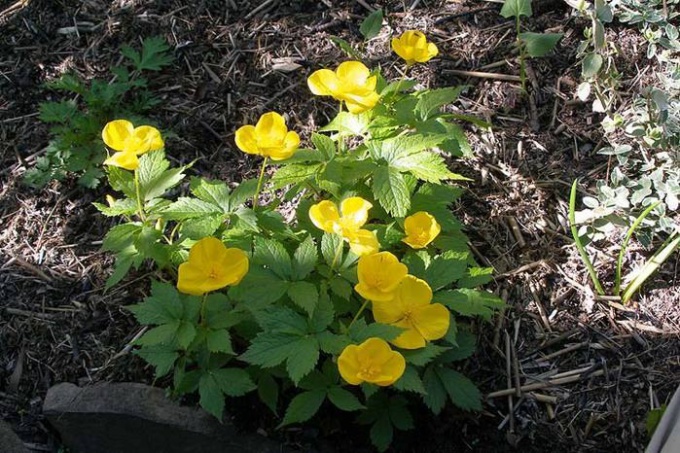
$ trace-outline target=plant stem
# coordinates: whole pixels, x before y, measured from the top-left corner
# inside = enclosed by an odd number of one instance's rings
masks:
[[[570,228],[575,244],[584,263],[588,271],[596,290],[599,295],[604,295],[604,290],[597,276],[597,274],[589,257],[580,239],[576,225],[575,218],[576,192],[577,184],[578,180],[575,180],[571,188],[569,208],[569,218]]]
[[[139,181],[138,173],[135,169],[134,174],[134,179],[136,195],[137,209],[137,213],[142,222],[146,222],[146,217],[143,209],[141,197],[141,191]]]
[[[615,275],[615,285],[614,294],[619,294],[621,281],[621,272],[623,260],[623,257],[627,248],[628,243],[634,233],[642,222],[652,210],[656,208],[661,202],[657,201],[644,210],[631,226],[627,232],[624,241],[621,246],[617,261]]]
[[[524,46],[520,37],[521,30],[520,25],[520,20],[519,16],[516,16],[516,27],[517,43],[519,51],[520,61],[520,77],[523,94],[527,92],[526,87],[525,57],[526,59]]]
[[[347,329],[349,330],[354,323],[359,317],[363,312],[367,306],[369,302],[369,300],[365,300],[364,302],[350,323]]]
[[[205,326],[207,322],[205,313],[206,311],[206,304],[208,293],[204,293],[202,297],[201,303],[200,314],[200,325]]]
[[[626,305],[633,295],[644,283],[670,256],[674,252],[676,248],[680,247],[680,236],[676,231],[668,238],[660,248],[643,267],[625,290],[621,297],[622,303]]]
[[[259,176],[255,194],[253,198],[253,210],[255,210],[258,205],[259,201],[259,197],[261,189],[264,176],[265,169],[268,161],[268,157],[264,157],[261,169]]]
[[[330,269],[331,273],[334,271],[336,263],[342,252],[343,248],[343,241],[341,240],[336,249],[335,254],[333,260],[331,264],[331,268]]]

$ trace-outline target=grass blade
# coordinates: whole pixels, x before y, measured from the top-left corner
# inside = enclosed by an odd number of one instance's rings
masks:
[[[680,244],[680,235],[674,233],[664,245],[643,267],[639,273],[627,287],[622,296],[622,303],[625,304],[630,300],[633,295],[639,288],[668,258]]]
[[[597,274],[589,257],[579,237],[575,221],[576,189],[578,180],[575,180],[571,188],[569,208],[569,218],[570,228],[575,244],[586,267],[597,292],[600,295],[604,295],[604,290],[597,276]]]

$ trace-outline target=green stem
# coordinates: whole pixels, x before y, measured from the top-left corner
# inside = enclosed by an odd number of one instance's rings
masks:
[[[526,56],[525,55],[525,49],[520,37],[521,30],[520,25],[520,20],[518,15],[516,18],[516,28],[517,42],[519,50],[520,56],[520,76],[522,89],[523,93],[527,93],[526,87],[526,83],[525,60]]]
[[[134,174],[134,179],[136,195],[137,208],[137,212],[140,219],[144,222],[146,221],[146,217],[143,209],[141,197],[141,188],[140,188],[138,172],[135,169]]]
[[[364,302],[350,323],[347,329],[349,330],[354,323],[359,317],[363,312],[367,306],[369,302],[369,300],[365,300]]]
[[[589,257],[580,239],[576,225],[575,218],[576,195],[577,181],[576,179],[571,187],[569,210],[569,218],[570,228],[575,244],[584,263],[585,264],[598,295],[604,295],[604,290],[597,276],[597,274]]]
[[[627,232],[619,253],[616,266],[615,277],[615,285],[614,294],[619,294],[620,290],[623,258],[629,242],[632,236],[642,222],[652,210],[656,208],[661,202],[657,201],[644,210],[631,226]]]
[[[206,318],[205,311],[206,313],[206,304],[208,293],[204,293],[202,298],[200,312],[200,322],[202,326],[205,326],[207,321]]]
[[[255,210],[258,205],[259,201],[259,197],[262,186],[262,184],[264,176],[265,169],[268,161],[268,157],[264,157],[264,158],[259,176],[255,194],[253,198],[253,209]]]
[[[333,260],[331,264],[330,270],[331,274],[334,270],[337,262],[342,252],[343,248],[343,241],[341,240],[336,249],[335,254]]]

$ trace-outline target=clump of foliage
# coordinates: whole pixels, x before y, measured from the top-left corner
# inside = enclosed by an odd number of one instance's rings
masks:
[[[481,394],[473,382],[455,369],[457,363],[473,354],[476,341],[467,321],[474,316],[487,321],[505,304],[492,294],[474,288],[491,280],[491,270],[476,265],[459,222],[450,209],[463,190],[448,182],[467,180],[449,170],[445,159],[469,153],[469,145],[454,115],[441,110],[458,98],[460,87],[412,91],[417,82],[405,78],[391,82],[359,61],[345,61],[335,69],[319,69],[307,79],[311,93],[340,101],[341,109],[330,123],[311,135],[309,147],[300,149],[299,135],[287,127],[284,117],[275,112],[264,113],[255,125],[239,127],[234,137],[239,150],[263,158],[261,175],[231,190],[224,182],[195,177],[189,181],[189,194],[175,198],[169,191],[184,181],[186,167],[171,167],[155,129],[118,120],[105,126],[103,139],[117,154],[107,159],[109,185],[123,196],[96,206],[105,215],[125,220],[107,233],[102,247],[117,254],[116,270],[107,285],[114,285],[132,268],[149,259],[165,271],[152,283],[150,296],[129,308],[149,330],[136,341],[138,355],[155,367],[157,377],[172,374],[174,396],[198,392],[201,406],[221,419],[227,398],[254,392],[281,420],[279,427],[308,421],[325,405],[357,414],[357,423],[370,425],[370,439],[381,452],[387,450],[395,431],[414,427],[409,406],[421,400],[436,415],[450,402],[465,410],[481,410]],[[395,42],[408,65],[430,60],[437,49],[421,32],[408,31]],[[286,221],[276,208],[293,199],[298,203],[293,221]],[[259,200],[262,190],[278,191],[267,204]],[[265,167],[276,164],[277,172],[267,181]]]
[[[520,73],[520,77],[523,91],[526,92],[526,59],[529,57],[543,57],[553,50],[563,35],[562,33],[546,33],[522,32],[521,16],[531,17],[533,13],[531,0],[505,0],[500,13],[505,18],[515,17],[515,26],[517,45],[519,51]]]
[[[66,100],[41,103],[39,119],[50,124],[51,138],[43,156],[38,157],[35,166],[26,172],[25,183],[40,188],[52,180],[61,180],[70,175],[76,175],[81,186],[92,188],[97,187],[103,175],[101,168],[103,160],[103,145],[100,135],[103,126],[113,118],[126,117],[139,122],[143,121],[142,116],[161,102],[149,91],[146,73],[158,71],[172,63],[173,58],[165,41],[159,37],[143,39],[141,52],[125,45],[120,52],[125,58],[123,65],[111,68],[112,80],[96,79],[87,82],[74,74],[66,74],[56,81],[47,84],[47,88],[64,93]]]

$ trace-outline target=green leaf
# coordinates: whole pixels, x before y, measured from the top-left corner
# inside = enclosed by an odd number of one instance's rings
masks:
[[[439,346],[432,343],[427,343],[425,347],[414,350],[406,350],[401,352],[408,363],[417,366],[422,366],[426,365],[442,354],[451,349],[450,347]]]
[[[367,112],[359,114],[353,114],[349,112],[343,111],[338,113],[336,117],[327,125],[319,129],[320,132],[329,131],[335,131],[347,133],[354,135],[363,135],[366,131],[370,123],[370,113]]]
[[[438,362],[446,363],[463,360],[469,358],[474,352],[476,348],[476,336],[468,331],[459,331],[456,337],[456,343],[438,358]]]
[[[183,171],[186,167],[175,168],[168,170],[169,162],[165,158],[165,153],[161,150],[146,153],[139,158],[139,168],[136,170],[139,182],[139,187],[140,195],[144,201],[148,201],[162,195],[169,189],[177,185],[184,177]]]
[[[145,298],[143,303],[125,307],[132,312],[139,323],[151,325],[158,324],[166,324],[183,319],[183,307],[180,296],[175,287],[170,284],[152,281],[151,296]]]
[[[41,121],[49,123],[68,123],[74,115],[78,113],[78,109],[74,101],[69,100],[58,102],[44,102],[39,105],[39,109],[40,113],[39,118]]]
[[[160,325],[149,330],[141,337],[134,343],[144,346],[161,345],[175,345],[177,341],[177,336],[179,328],[182,322],[180,321],[174,321],[170,323]]]
[[[118,199],[113,202],[111,206],[105,205],[101,203],[92,203],[102,214],[109,217],[126,216],[134,214],[137,210],[137,206],[135,200],[128,198]]]
[[[208,203],[197,198],[183,197],[179,197],[176,201],[161,210],[161,215],[168,220],[182,220],[200,217],[213,214],[220,214],[221,212],[215,205]]]
[[[416,368],[408,364],[403,374],[393,385],[396,390],[412,392],[424,395],[427,393],[425,388]]]
[[[541,57],[546,55],[555,48],[558,41],[562,38],[563,34],[561,33],[538,33],[526,32],[519,35],[520,38],[524,44],[527,54],[531,57]]]
[[[341,277],[334,277],[329,283],[330,288],[333,293],[338,296],[345,300],[350,300],[353,290],[352,285],[348,281]]]
[[[261,401],[277,416],[277,408],[279,393],[279,388],[277,383],[272,376],[272,375],[266,372],[263,372],[259,377],[257,384],[258,395]]]
[[[271,332],[291,334],[303,336],[307,333],[308,324],[307,319],[292,309],[287,307],[272,307],[268,309],[255,312],[254,315],[261,328],[266,332]]]
[[[282,279],[286,279],[291,278],[292,270],[292,264],[291,259],[287,251],[283,245],[277,241],[272,239],[267,239],[259,236],[255,238],[254,247],[253,262],[271,270]]]
[[[121,53],[135,64],[137,71],[148,70],[156,71],[161,70],[164,66],[168,66],[173,62],[173,58],[169,51],[170,47],[163,38],[159,36],[143,39],[141,54],[130,47],[126,45],[121,48]]]
[[[360,33],[365,37],[363,38],[367,41],[377,36],[382,28],[383,14],[382,9],[378,9],[367,16],[361,24],[360,27]]]
[[[402,172],[409,172],[418,179],[432,183],[440,184],[442,180],[456,180],[471,181],[470,179],[452,172],[448,169],[443,157],[430,151],[425,151],[403,156],[392,161],[390,166]]]
[[[501,16],[507,19],[507,18],[514,17],[518,18],[523,15],[527,17],[531,17],[532,13],[531,0],[505,0],[502,8],[500,12]]]
[[[176,336],[179,347],[183,349],[187,349],[196,336],[197,333],[196,328],[193,323],[185,321],[181,321],[178,327]]]
[[[349,331],[349,335],[352,340],[357,343],[361,343],[369,338],[374,337],[380,338],[387,341],[393,340],[403,332],[403,329],[399,327],[391,325],[376,323],[372,323],[366,326],[366,322],[362,319],[358,319],[352,326]]]
[[[122,192],[130,199],[136,199],[136,191],[133,173],[124,169],[112,166],[109,166],[107,170],[109,183],[114,190]]]
[[[155,377],[159,378],[165,375],[172,370],[174,364],[179,355],[174,349],[161,345],[156,345],[152,346],[145,346],[133,352],[155,368]]]
[[[307,336],[298,340],[296,347],[296,353],[288,357],[286,369],[292,381],[297,385],[304,376],[313,370],[317,363],[319,358],[319,342],[315,337]]]
[[[400,158],[436,147],[438,145],[448,138],[445,134],[413,134],[396,137],[379,141],[370,141],[368,144],[368,150],[375,159],[384,159],[386,162],[391,163]]]
[[[447,251],[442,254],[434,258],[429,265],[426,270],[423,277],[429,284],[434,292],[441,289],[462,278],[465,274],[467,268],[469,253],[467,252]]]
[[[292,381],[297,385],[300,379],[312,370],[318,361],[319,353],[319,347],[318,340],[311,336],[302,336],[297,334],[283,333],[270,333],[264,332],[257,335],[245,353],[240,356],[243,361],[266,368],[270,368],[286,362],[286,368]]]
[[[186,219],[181,222],[180,233],[183,238],[188,238],[197,241],[206,237],[213,235],[222,224],[224,220],[223,216],[219,214],[214,214],[208,215]]]
[[[582,63],[582,75],[584,79],[590,79],[596,76],[600,70],[604,62],[602,56],[596,53],[589,53],[583,58]]]
[[[328,389],[327,395],[332,404],[344,411],[353,411],[360,410],[365,408],[354,394],[345,389],[338,386],[335,386]]]
[[[329,161],[336,157],[337,152],[336,143],[329,137],[323,134],[313,133],[311,138],[312,142],[317,150],[321,152],[323,156],[325,161]]]
[[[110,229],[103,239],[102,248],[105,251],[119,252],[126,248],[134,244],[135,240],[142,230],[142,226],[140,224],[130,223],[124,223],[126,224],[117,225]]]
[[[423,382],[426,393],[423,397],[424,404],[436,415],[439,414],[446,404],[447,398],[447,393],[439,377],[435,372],[436,368],[430,365],[425,371],[423,377]]]
[[[659,407],[655,409],[650,410],[647,414],[645,425],[646,431],[649,439],[651,438],[659,424],[663,416],[667,409],[667,405],[665,403]]]
[[[463,288],[458,290],[442,291],[436,293],[436,301],[443,304],[455,312],[465,316],[479,316],[488,321],[490,321],[495,311],[503,309],[506,305],[501,299],[494,295],[485,291],[467,289]]]
[[[252,266],[239,285],[231,287],[229,291],[229,296],[235,300],[247,303],[249,309],[258,309],[268,305],[278,300],[286,294],[289,284],[289,282],[283,280],[271,271],[258,266]]]
[[[245,370],[236,368],[224,368],[220,369],[209,371],[221,391],[227,396],[236,397],[244,395],[250,391],[255,390],[256,386],[249,375]]]
[[[297,281],[290,284],[287,294],[296,305],[304,310],[311,317],[313,314],[319,300],[319,294],[316,286],[311,283],[303,281]]]
[[[369,433],[372,444],[374,445],[379,452],[383,452],[387,450],[393,439],[393,427],[387,415],[378,419],[372,426]]]
[[[464,410],[482,411],[482,406],[481,402],[482,395],[472,381],[460,373],[449,368],[439,367],[435,371],[448,395],[453,404]]]
[[[304,241],[301,242],[295,252],[293,257],[292,268],[292,278],[295,280],[301,280],[307,277],[315,267],[318,259],[316,246],[311,236],[307,236]]]
[[[258,179],[247,179],[249,180],[244,180],[236,187],[232,191],[230,197],[229,207],[229,211],[234,211],[246,201],[252,199],[255,193],[258,182]]]
[[[372,187],[373,194],[383,208],[391,215],[397,217],[405,217],[409,211],[410,205],[410,198],[408,188],[403,177],[397,169],[389,167],[382,166],[377,168],[373,176]]]
[[[284,418],[278,428],[295,423],[299,423],[307,421],[317,413],[321,405],[324,401],[326,397],[326,392],[323,390],[314,390],[304,392],[294,397],[286,411]]]
[[[221,389],[212,372],[206,372],[200,375],[199,386],[200,404],[203,409],[215,416],[218,420],[222,420],[224,409],[224,397]]]
[[[313,179],[322,168],[322,164],[290,164],[279,167],[271,180],[273,190],[276,190],[282,188],[288,185],[302,183]]]
[[[470,267],[472,268],[468,268],[466,275],[458,281],[458,286],[464,288],[474,288],[483,285],[492,281],[493,277],[493,268]]]
[[[230,333],[225,329],[221,329],[217,330],[209,330],[206,334],[206,342],[209,352],[232,354],[230,355],[236,355],[232,347]]]
[[[218,207],[225,213],[230,212],[231,210],[230,199],[230,191],[228,187],[224,182],[218,181],[211,181],[203,178],[191,177],[190,188],[193,195],[200,200]]]
[[[338,265],[342,260],[342,249],[337,253],[342,244],[343,240],[340,236],[330,233],[324,233],[321,243],[321,252],[326,264],[332,267]]]
[[[441,107],[455,101],[466,86],[460,86],[458,87],[450,87],[439,89],[427,90],[419,94],[418,100],[415,109],[416,113],[422,121],[426,121],[433,114],[439,113]]]

